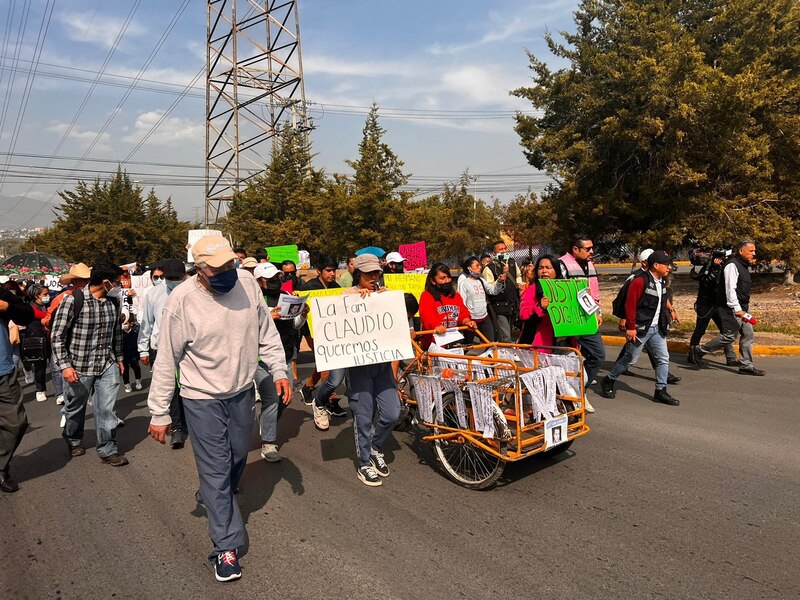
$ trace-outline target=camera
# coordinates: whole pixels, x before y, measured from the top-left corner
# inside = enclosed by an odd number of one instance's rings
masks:
[[[719,248],[705,246],[696,238],[687,236],[684,240],[685,244],[690,246],[688,257],[691,265],[698,267],[704,266],[709,260],[720,259],[725,259],[731,255],[731,249],[719,247]]]

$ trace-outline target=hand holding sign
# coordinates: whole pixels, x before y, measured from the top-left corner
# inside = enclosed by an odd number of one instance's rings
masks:
[[[588,287],[588,279],[579,278],[563,280],[539,279],[543,293],[549,300],[547,308],[554,331],[556,337],[564,337],[586,335],[591,335],[597,332],[599,328],[597,314],[588,314],[579,301],[578,296],[581,291]]]

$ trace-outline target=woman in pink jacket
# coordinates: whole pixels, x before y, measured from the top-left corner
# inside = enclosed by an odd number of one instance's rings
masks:
[[[544,295],[539,279],[562,279],[558,264],[558,259],[552,255],[546,254],[541,256],[535,261],[533,280],[521,296],[520,313],[522,327],[518,343],[539,346],[556,346],[553,327],[547,309],[550,300]]]

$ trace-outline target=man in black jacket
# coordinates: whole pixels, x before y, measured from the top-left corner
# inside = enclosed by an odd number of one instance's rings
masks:
[[[751,285],[750,266],[756,264],[756,247],[754,241],[746,240],[739,243],[735,256],[726,263],[718,289],[717,304],[722,325],[720,334],[706,345],[693,347],[692,356],[697,367],[702,366],[703,355],[733,343],[738,333],[740,337],[739,347],[740,363],[739,373],[754,376],[765,376],[765,371],[754,368],[752,350],[754,339],[753,320],[749,312]]]
[[[513,258],[510,258],[506,244],[502,241],[496,241],[493,246],[493,257],[483,270],[482,277],[490,284],[498,280],[508,281],[500,293],[495,295],[489,295],[488,299],[496,320],[495,336],[497,342],[510,343],[513,323],[519,313],[520,297],[518,286],[521,282],[516,264]]]
[[[0,490],[9,493],[15,492],[20,488],[9,474],[9,464],[28,426],[27,416],[22,401],[22,391],[18,381],[17,367],[13,359],[13,351],[9,334],[9,321],[13,321],[16,325],[28,325],[34,318],[32,307],[24,304],[8,290],[0,288]]]
[[[717,304],[718,290],[723,270],[723,258],[719,256],[712,256],[703,266],[699,273],[695,274],[694,267],[690,273],[691,278],[698,280],[698,292],[694,308],[697,315],[696,325],[690,340],[690,348],[687,359],[689,363],[694,363],[693,348],[699,345],[708,327],[709,323],[713,321],[719,330],[723,329]],[[740,366],[732,344],[728,344],[723,347],[727,366]]]

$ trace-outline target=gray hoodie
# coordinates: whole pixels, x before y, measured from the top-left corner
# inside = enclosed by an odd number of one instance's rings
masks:
[[[169,407],[176,382],[176,370],[179,374],[182,398],[189,400],[227,399],[234,396],[253,384],[258,358],[266,364],[276,381],[287,377],[286,363],[280,338],[256,280],[246,271],[238,270],[239,278],[233,289],[226,294],[213,294],[202,287],[195,276],[185,281],[170,294],[162,315],[158,351],[148,398],[153,425],[170,425]]]

